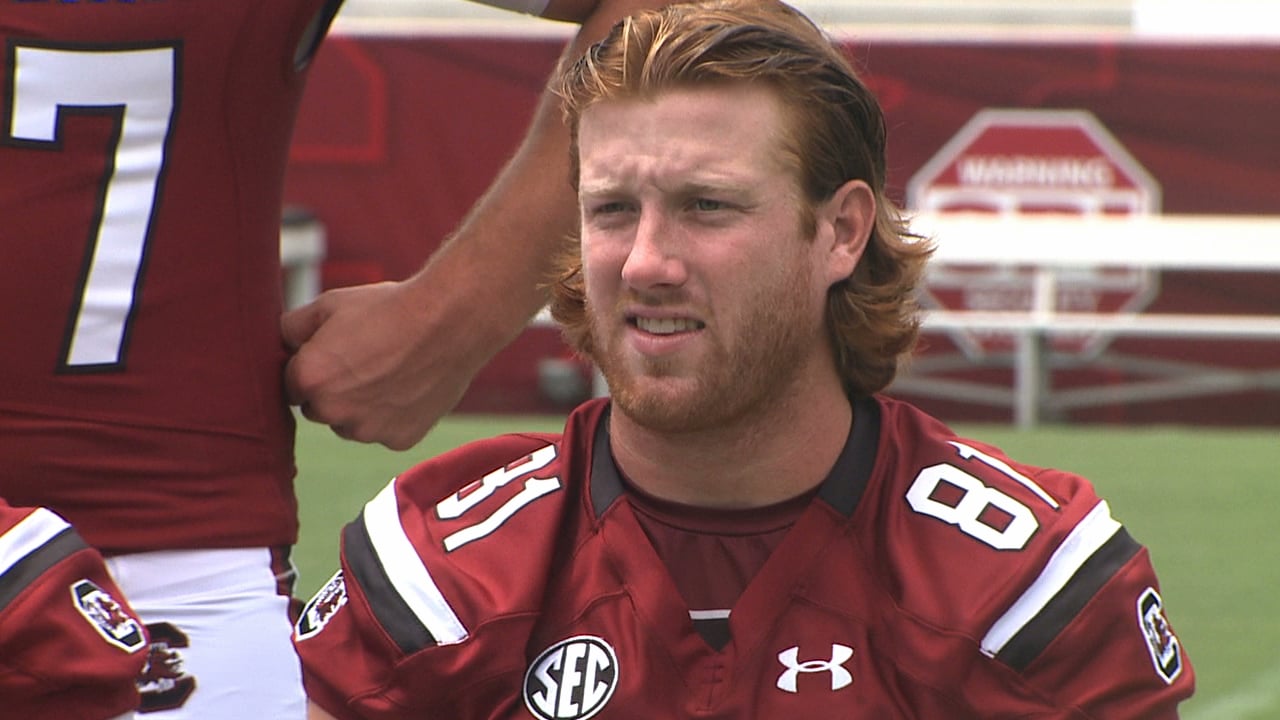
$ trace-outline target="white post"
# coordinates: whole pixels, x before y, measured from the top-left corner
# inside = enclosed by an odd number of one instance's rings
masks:
[[[321,288],[321,264],[326,254],[326,242],[324,226],[312,213],[300,208],[286,208],[281,226],[280,239],[281,262],[284,273],[284,304],[286,309],[292,309],[306,304],[320,294]]]
[[[1036,270],[1033,280],[1031,303],[1032,326],[1018,334],[1017,353],[1015,363],[1015,424],[1021,428],[1032,428],[1041,420],[1042,402],[1048,379],[1045,357],[1048,347],[1046,330],[1056,309],[1057,282],[1055,269],[1047,267],[1041,267]]]

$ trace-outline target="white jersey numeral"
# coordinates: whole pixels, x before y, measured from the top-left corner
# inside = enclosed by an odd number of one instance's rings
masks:
[[[1031,508],[996,488],[990,487],[972,474],[945,461],[919,471],[905,496],[912,510],[955,526],[968,536],[988,544],[998,550],[1022,550],[1039,528],[1039,522]],[[951,442],[962,459],[977,462],[999,471],[1034,494],[1054,510],[1060,504],[1038,484],[1002,460],[959,442]],[[943,491],[943,486],[950,486],[950,491]],[[989,508],[998,511],[988,515]]]
[[[944,463],[923,468],[907,493],[906,497],[913,510],[956,526],[965,533],[997,549],[1006,550],[1021,549],[1038,528],[1038,523],[1028,507],[1000,491],[985,485],[977,478],[952,465]],[[1011,519],[1002,529],[983,521],[982,515],[991,506],[1010,514]],[[956,487],[963,493],[955,505],[934,498],[934,494],[943,483]]]
[[[517,478],[527,476],[551,463],[557,456],[556,446],[549,445],[536,451],[520,462],[494,471],[438,503],[436,507],[438,516],[445,521],[457,519],[490,497],[499,489],[507,485]],[[558,477],[543,478],[525,477],[523,490],[509,498],[500,506],[482,520],[452,533],[444,538],[443,544],[446,551],[451,552],[462,546],[491,534],[519,510],[536,500],[560,489],[561,483]]]
[[[948,443],[955,447],[962,458],[967,459],[975,459],[999,471],[1025,487],[1031,491],[1052,508],[1056,509],[1060,506],[1047,492],[1031,479],[1015,470],[1004,461],[962,443],[952,441]]]
[[[120,50],[80,50],[19,46],[13,51],[11,114],[6,134],[15,141],[36,147],[47,142],[57,151],[60,114],[65,110],[119,113],[117,138],[105,168],[95,215],[99,222],[90,232],[84,272],[72,310],[62,363],[66,366],[119,366],[133,311],[139,278],[155,209],[176,102],[176,53],[173,47]]]
[[[935,518],[955,526],[966,534],[999,550],[1021,550],[1040,526],[1030,507],[998,489],[986,485],[977,477],[950,463],[940,463],[922,469],[906,494],[906,499],[915,512]],[[1058,508],[1058,503],[1032,480],[1012,468],[1005,462],[961,443],[951,442],[964,460],[975,460],[1004,474],[1028,489],[1052,508]],[[939,491],[945,485],[951,486],[951,492],[939,496]],[[992,508],[998,511],[993,519],[987,519],[987,511]]]

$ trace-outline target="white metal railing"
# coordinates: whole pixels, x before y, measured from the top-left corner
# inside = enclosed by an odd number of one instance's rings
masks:
[[[280,249],[283,274],[284,304],[286,309],[300,307],[318,296],[322,288],[321,267],[327,251],[326,236],[324,225],[308,211],[301,208],[286,208],[280,231]]]
[[[933,239],[938,247],[929,271],[932,278],[958,266],[991,266],[1029,268],[1032,275],[1029,307],[1005,310],[930,309],[923,321],[925,332],[1000,332],[1015,336],[1013,392],[930,374],[935,370],[955,370],[957,364],[923,359],[897,384],[902,390],[954,399],[1013,405],[1015,422],[1022,427],[1036,424],[1050,400],[1060,408],[1112,402],[1198,395],[1255,387],[1280,388],[1280,356],[1277,352],[1277,367],[1245,371],[1145,362],[1145,368],[1164,377],[1133,383],[1127,387],[1083,388],[1054,396],[1047,383],[1049,341],[1058,336],[1093,334],[1221,340],[1280,342],[1280,312],[1245,315],[1125,311],[1078,312],[1057,308],[1059,276],[1065,271],[1098,268],[1135,268],[1147,271],[1218,271],[1274,273],[1280,287],[1280,216],[1169,216],[1155,215],[1112,217],[1046,216],[996,216],[980,214],[923,214],[912,219],[912,230]]]

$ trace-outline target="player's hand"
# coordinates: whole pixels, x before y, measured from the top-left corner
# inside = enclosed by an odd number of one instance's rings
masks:
[[[437,298],[437,305],[422,299],[421,290],[408,281],[377,283],[328,291],[306,306],[284,313],[281,328],[285,344],[293,353],[284,373],[289,403],[299,406],[307,419],[327,425],[342,438],[363,442],[376,442],[398,451],[415,445],[458,401],[488,354],[468,352],[465,321],[451,316],[447,298]]]

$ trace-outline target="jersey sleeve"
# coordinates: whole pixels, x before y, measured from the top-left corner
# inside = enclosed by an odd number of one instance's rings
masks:
[[[143,627],[109,575],[100,555],[88,546],[62,518],[45,509],[16,509],[0,503],[0,697],[4,698],[4,715],[32,720],[103,720],[127,714],[138,705],[136,682],[146,659],[147,638]]]
[[[558,446],[543,439],[512,436],[472,445],[423,464],[396,478],[364,507],[358,518],[343,529],[340,571],[307,605],[295,629],[295,644],[301,658],[309,698],[340,720],[388,720],[418,713],[463,717],[490,716],[467,703],[509,702],[517,693],[467,690],[521,676],[525,667],[523,639],[541,602],[564,494],[557,470]]]
[[[937,428],[909,423],[911,436],[888,447],[888,465],[896,468],[874,537],[897,539],[883,549],[888,565],[885,576],[895,600],[905,612],[943,631],[920,635],[918,658],[925,658],[960,634],[973,649],[964,667],[932,670],[935,686],[948,688],[976,715],[1056,718],[1175,719],[1177,705],[1193,693],[1195,673],[1169,621],[1149,552],[1131,536],[1090,482],[1072,473],[1019,463],[992,446],[957,437]]]
[[[1119,566],[1087,600],[1071,602],[1069,589],[1056,595],[1031,621],[1047,627],[1045,648],[1035,656],[1024,660],[1020,670],[1026,682],[1057,699],[1062,706],[1079,708],[1087,717],[1152,720],[1177,720],[1179,703],[1193,695],[1195,682],[1193,668],[1166,614],[1160,588],[1146,548],[1142,548]],[[1056,605],[1065,605],[1071,611],[1058,617]]]
[[[1019,465],[995,453],[969,448],[1001,468],[984,476],[994,501],[997,492],[1016,493],[1006,482],[1012,478],[1042,502],[1033,512],[1037,528],[1026,541],[1024,551],[1007,554],[1004,569],[1014,580],[991,596],[990,614],[979,627],[981,653],[1010,671],[1052,707],[1092,718],[1147,720],[1177,719],[1177,706],[1194,691],[1194,672],[1167,618],[1149,551],[1133,538],[1088,481],[1068,473]],[[1035,507],[1035,500],[1028,499],[1024,507]]]

